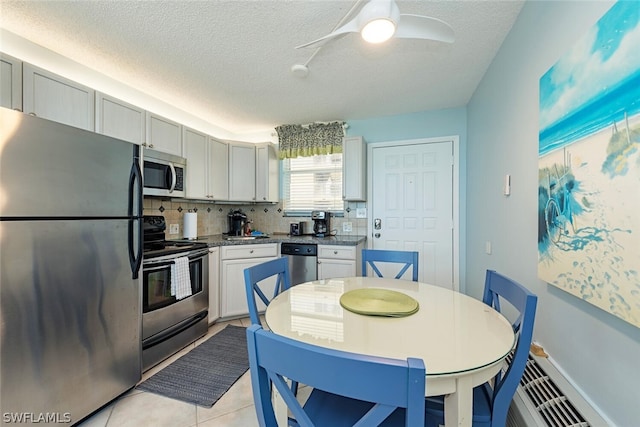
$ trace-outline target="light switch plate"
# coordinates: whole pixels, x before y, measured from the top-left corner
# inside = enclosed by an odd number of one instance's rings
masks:
[[[366,218],[366,208],[357,208],[356,211],[356,218]]]
[[[179,232],[179,224],[170,224],[169,229],[169,234],[178,234]]]
[[[352,232],[352,223],[350,222],[344,222],[343,225],[343,232]]]

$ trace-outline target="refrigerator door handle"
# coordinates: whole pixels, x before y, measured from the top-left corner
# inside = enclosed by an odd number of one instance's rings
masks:
[[[143,207],[142,193],[143,189],[142,174],[138,159],[134,158],[130,174],[129,189],[129,200],[128,213],[130,218],[128,228],[128,243],[129,257],[132,273],[132,279],[137,279],[142,262],[142,258],[143,244],[142,240],[143,234],[143,222],[141,218]],[[137,238],[138,246],[134,252],[135,239],[134,238],[134,226],[137,234]],[[134,205],[138,201],[136,212],[134,212]]]

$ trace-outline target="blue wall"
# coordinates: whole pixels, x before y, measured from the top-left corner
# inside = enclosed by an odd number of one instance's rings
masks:
[[[625,427],[640,425],[639,385],[640,381],[640,329],[538,279],[537,275],[538,131],[539,79],[555,62],[585,34],[612,5],[611,1],[587,2],[562,1],[544,2],[527,2],[468,105],[467,184],[467,293],[477,297],[481,296],[484,271],[489,268],[498,270],[517,280],[537,294],[539,298],[534,337],[551,356],[552,360],[612,424]],[[506,173],[511,174],[511,197],[502,196],[502,182]],[[493,254],[487,255],[483,250],[486,240],[493,243]]]
[[[348,125],[347,136],[363,136],[367,143],[446,136],[456,135],[460,137],[461,154],[466,146],[466,108],[459,108],[433,111],[429,111],[393,116],[366,119],[362,120],[347,120]]]
[[[465,245],[466,223],[466,177],[467,125],[467,112],[466,107],[433,111],[428,111],[392,116],[381,117],[361,120],[348,120],[347,136],[362,136],[367,143],[384,142],[448,136],[459,136],[459,168],[460,172],[459,187],[460,228],[459,233],[459,259],[460,266],[459,277],[459,291],[465,291],[466,254]]]

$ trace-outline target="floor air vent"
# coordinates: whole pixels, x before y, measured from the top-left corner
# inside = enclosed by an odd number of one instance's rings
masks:
[[[598,427],[607,425],[605,421],[547,359],[529,355],[529,359],[519,386],[510,409],[507,422],[507,427]]]

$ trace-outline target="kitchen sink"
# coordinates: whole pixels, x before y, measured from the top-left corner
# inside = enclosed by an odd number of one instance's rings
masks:
[[[253,240],[265,238],[266,238],[270,237],[267,235],[258,235],[254,236],[228,236],[224,237],[224,240],[231,241],[236,241]]]

